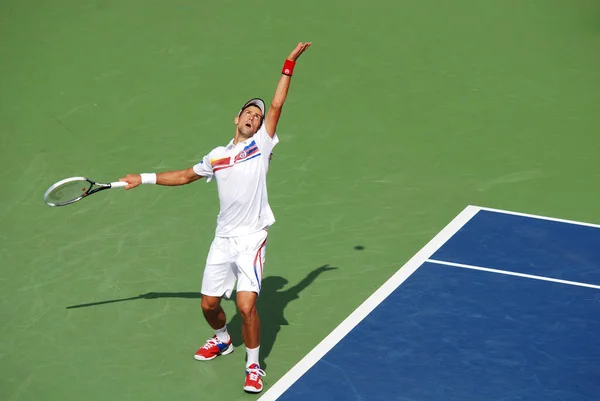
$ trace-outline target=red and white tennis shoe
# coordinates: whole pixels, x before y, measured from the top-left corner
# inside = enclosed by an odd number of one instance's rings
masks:
[[[219,341],[216,335],[206,341],[205,345],[198,349],[194,356],[195,359],[204,361],[211,360],[215,358],[220,355],[226,355],[231,353],[234,349],[231,339],[226,343]]]
[[[252,393],[258,393],[262,391],[263,387],[261,376],[266,376],[266,373],[262,370],[258,364],[253,364],[246,368],[246,377],[244,387],[244,391]]]

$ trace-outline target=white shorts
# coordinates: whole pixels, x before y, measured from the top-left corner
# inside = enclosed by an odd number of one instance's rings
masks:
[[[263,269],[266,254],[267,230],[262,230],[255,233],[243,236],[231,237],[215,237],[209,251],[203,276],[201,293],[210,296],[230,298],[237,279],[237,291],[248,291],[260,293]]]

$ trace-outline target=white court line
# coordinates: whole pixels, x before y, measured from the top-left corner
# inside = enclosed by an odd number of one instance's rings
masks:
[[[595,228],[600,228],[600,225],[572,220],[562,219],[550,217],[538,215],[523,213],[491,208],[485,207],[473,206],[478,209],[484,211],[507,214],[536,219],[545,220],[575,225],[585,226]]]
[[[456,267],[482,271],[507,275],[527,278],[558,283],[590,288],[600,289],[600,285],[591,284],[558,279],[541,276],[527,274],[508,271],[465,264],[443,261],[432,259],[428,259],[426,262]]]
[[[329,351],[400,285],[474,216],[481,209],[474,206],[468,206],[458,215],[428,243],[388,280],[353,312],[324,339],[272,386],[260,397],[258,401],[270,401],[275,400],[280,396]]]

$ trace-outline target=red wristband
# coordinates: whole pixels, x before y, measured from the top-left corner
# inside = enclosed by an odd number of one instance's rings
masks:
[[[294,67],[296,63],[294,61],[287,59],[286,58],[284,65],[282,69],[282,74],[290,76],[292,76]]]

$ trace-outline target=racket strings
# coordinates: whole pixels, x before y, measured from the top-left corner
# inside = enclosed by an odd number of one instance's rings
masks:
[[[75,180],[58,185],[49,192],[47,196],[47,201],[54,204],[61,204],[72,201],[81,197],[91,188],[92,184],[85,180]]]

